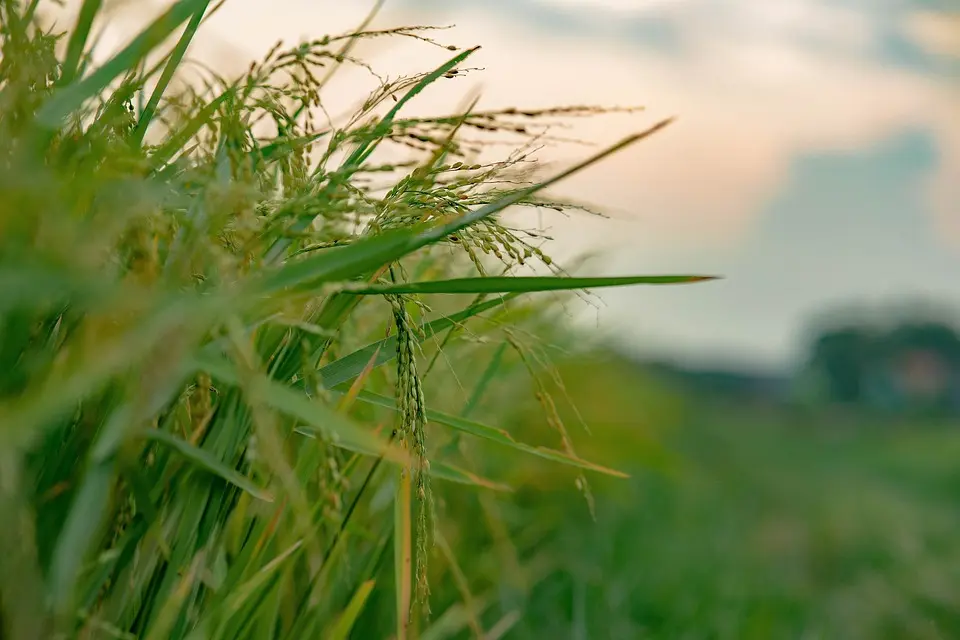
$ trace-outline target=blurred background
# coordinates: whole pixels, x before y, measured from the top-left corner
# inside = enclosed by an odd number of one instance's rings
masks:
[[[434,35],[439,41],[483,46],[470,63],[479,68],[423,95],[411,111],[444,112],[477,91],[481,107],[542,107],[567,104],[644,105],[644,113],[593,119],[561,133],[600,146],[671,114],[679,118],[665,132],[563,183],[559,191],[607,214],[540,219],[560,263],[591,253],[586,270],[602,274],[694,272],[721,275],[723,280],[693,287],[609,290],[598,295],[600,305],[569,304],[564,316],[593,350],[559,363],[569,401],[559,413],[591,430],[571,429],[583,456],[630,472],[631,479],[599,479],[593,486],[594,518],[567,470],[504,462],[499,474],[524,488],[498,507],[506,529],[561,559],[558,567],[535,577],[522,617],[507,624],[505,637],[606,638],[942,638],[960,637],[960,335],[960,7],[952,0],[387,0],[375,25],[453,25]],[[225,71],[240,70],[275,44],[349,30],[362,20],[372,3],[304,0],[231,0],[212,20],[191,55]],[[363,58],[390,77],[428,68],[445,58],[442,50],[394,41],[361,44]],[[518,432],[543,426],[544,414],[528,389],[504,388],[492,403],[504,427]],[[377,81],[361,68],[337,77],[344,102],[327,105],[331,112],[345,111]],[[118,5],[113,37],[122,42],[130,23],[147,19],[142,2]],[[542,150],[541,160],[565,164],[592,151],[571,142]],[[511,602],[510,553],[497,546],[493,558],[507,574],[490,597]],[[459,548],[473,544],[462,531]]]
[[[440,42],[482,46],[469,63],[478,70],[430,89],[407,109],[434,113],[458,106],[476,90],[480,108],[582,104],[645,106],[643,114],[592,119],[559,133],[601,146],[668,115],[679,119],[668,131],[562,184],[559,193],[590,203],[610,217],[577,216],[540,221],[554,238],[553,255],[567,261],[586,252],[602,255],[595,268],[606,273],[692,271],[722,274],[726,281],[701,288],[605,292],[603,312],[581,314],[590,331],[603,331],[627,352],[785,371],[805,357],[803,335],[812,316],[841,305],[886,306],[921,300],[949,304],[960,294],[955,278],[960,262],[960,22],[953,0],[768,0],[519,0],[485,1],[386,0],[374,24],[381,27],[416,24],[450,27],[433,34]],[[209,21],[191,56],[224,71],[242,70],[281,38],[288,43],[353,29],[373,7],[373,2],[231,0]],[[357,53],[383,77],[408,74],[443,60],[444,50],[392,38],[361,43]],[[336,76],[343,102],[327,104],[332,116],[348,111],[377,81],[365,69],[352,69]],[[148,20],[143,3],[120,2],[112,32],[119,45],[128,35],[128,23]],[[538,156],[543,161],[569,162],[593,151],[574,144],[547,147]]]

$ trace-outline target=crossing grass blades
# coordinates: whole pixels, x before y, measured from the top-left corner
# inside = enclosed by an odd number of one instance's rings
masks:
[[[0,504],[2,637],[20,640],[43,638],[348,638],[365,616],[384,618],[370,601],[377,592],[392,593],[392,629],[398,639],[437,629],[427,610],[434,543],[445,549],[441,562],[456,560],[437,531],[433,480],[460,484],[456,491],[496,491],[508,488],[432,448],[428,431],[495,443],[505,455],[538,456],[586,473],[619,473],[560,449],[519,442],[503,429],[472,421],[432,394],[426,371],[492,325],[473,322],[508,317],[523,293],[704,280],[697,276],[572,278],[551,262],[536,234],[510,228],[498,215],[511,206],[578,208],[543,196],[543,189],[666,126],[664,121],[547,180],[533,181],[531,154],[552,121],[603,114],[600,108],[476,111],[431,118],[406,115],[404,107],[432,85],[458,74],[475,50],[448,47],[449,60],[427,73],[382,82],[350,119],[337,125],[322,118],[325,87],[337,68],[366,65],[351,53],[363,38],[414,38],[427,47],[444,47],[427,27],[372,30],[369,20],[355,32],[275,50],[236,79],[214,75],[177,85],[190,41],[222,3],[177,1],[105,62],[92,64],[90,52],[107,18],[100,0],[84,0],[74,24],[63,34],[44,26],[53,2],[0,0]],[[472,159],[484,135],[514,135],[518,148],[497,163],[479,164]],[[411,162],[379,162],[378,150],[406,146]],[[517,267],[534,262],[553,270],[552,276],[514,276]],[[482,626],[473,618],[462,626],[476,636]],[[422,353],[440,343],[429,365]],[[495,368],[476,378],[485,386]],[[481,346],[494,353],[498,339]]]

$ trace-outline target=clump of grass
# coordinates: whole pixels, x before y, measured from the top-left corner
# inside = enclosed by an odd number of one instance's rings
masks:
[[[443,354],[456,350],[458,331],[483,314],[500,312],[521,293],[633,284],[670,284],[703,279],[690,276],[603,278],[511,277],[511,269],[532,259],[553,265],[534,238],[501,223],[497,214],[514,205],[569,207],[540,197],[545,187],[666,125],[662,123],[539,183],[529,171],[530,147],[483,167],[472,161],[462,131],[505,132],[535,140],[537,122],[545,117],[595,115],[602,109],[474,112],[431,118],[401,116],[400,109],[435,82],[459,73],[474,49],[459,50],[432,72],[383,83],[347,122],[319,124],[325,83],[340,64],[364,64],[350,55],[357,39],[412,36],[434,47],[426,29],[360,30],[273,52],[236,79],[210,76],[173,92],[189,43],[213,8],[208,0],[179,0],[103,64],[92,65],[90,34],[101,17],[101,2],[86,0],[68,34],[44,30],[45,3],[0,0],[0,474],[0,504],[10,526],[4,528],[0,580],[3,637],[234,638],[348,637],[364,612],[379,620],[378,598],[388,588],[390,540],[394,542],[396,637],[420,622],[405,611],[412,582],[427,599],[433,477],[490,490],[504,487],[431,452],[426,422],[581,469],[615,473],[571,454],[517,442],[503,431],[427,407],[417,362],[419,346],[444,334]],[[430,319],[423,295],[475,294],[469,306]],[[413,153],[409,162],[379,162],[379,148],[405,144]],[[486,253],[503,263],[504,276],[487,276]],[[417,539],[415,577],[404,551],[414,535]],[[396,357],[397,377],[391,382],[380,367]],[[393,493],[394,520],[384,516],[383,496]],[[384,436],[384,426],[395,419],[399,442]],[[362,300],[385,297],[393,313]],[[384,462],[401,468],[401,477],[382,473]],[[412,475],[417,506],[404,497]],[[393,336],[377,338],[385,322],[395,325]],[[472,265],[480,277],[456,278]],[[161,45],[180,32],[172,49]]]

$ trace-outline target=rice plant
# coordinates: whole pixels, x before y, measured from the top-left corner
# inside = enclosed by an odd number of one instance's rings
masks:
[[[5,519],[0,560],[0,606],[3,638],[344,638],[375,633],[397,637],[482,632],[482,622],[469,616],[449,629],[456,602],[430,615],[430,580],[439,561],[457,575],[458,598],[469,601],[472,576],[459,572],[434,502],[434,480],[462,493],[508,490],[460,456],[465,440],[488,441],[507,454],[538,456],[588,473],[618,473],[578,457],[565,434],[561,450],[517,441],[507,432],[468,417],[498,366],[475,371],[476,351],[503,357],[503,344],[529,355],[509,326],[538,309],[517,299],[522,294],[627,285],[687,283],[705,279],[697,276],[571,277],[551,262],[536,233],[509,227],[499,215],[512,206],[579,208],[544,197],[544,188],[665,127],[664,121],[550,178],[538,178],[531,153],[549,119],[599,115],[605,108],[474,110],[431,118],[405,116],[404,107],[434,83],[459,73],[475,49],[451,48],[449,61],[426,73],[384,82],[345,123],[322,119],[325,82],[340,64],[365,64],[350,53],[358,39],[381,37],[413,38],[437,47],[427,27],[356,31],[274,50],[236,79],[210,74],[173,90],[191,41],[220,2],[179,0],[100,65],[92,62],[94,27],[106,19],[101,0],[84,0],[74,25],[65,34],[49,30],[44,1],[0,0],[0,502]],[[454,358],[459,349],[469,356],[462,381],[476,385],[464,412],[448,399],[450,386],[427,377],[438,358]],[[465,132],[519,135],[516,152],[483,166]],[[517,276],[517,268],[534,261],[554,270],[551,276]],[[380,151],[399,145],[410,160],[387,162]]]

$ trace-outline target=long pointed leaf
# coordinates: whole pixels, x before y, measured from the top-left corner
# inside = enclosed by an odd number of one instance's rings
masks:
[[[137,144],[141,142],[154,115],[161,99],[181,62],[203,18],[210,0],[202,0],[189,22],[176,46],[169,56],[163,71],[147,103],[141,113],[136,127],[132,135],[132,141]]]
[[[453,69],[481,47],[477,46],[461,52],[425,76],[403,95],[377,125],[368,140],[354,151],[344,164],[349,167],[358,166],[369,157],[377,145],[389,131],[395,117],[402,107],[431,84]]]
[[[397,640],[406,640],[412,597],[412,548],[411,505],[411,482],[409,470],[403,467],[397,471],[398,476],[394,512],[394,549]]]
[[[73,81],[77,74],[94,19],[99,12],[103,4],[102,0],[84,0],[77,17],[77,21],[71,33],[62,67],[61,74],[58,84],[62,86],[68,84]]]
[[[373,354],[377,354],[374,366],[379,366],[396,358],[396,337],[392,336],[370,344],[339,359],[321,368],[318,373],[325,388],[333,388],[356,377],[370,361]],[[441,332],[483,312],[502,305],[514,296],[504,296],[504,297],[484,302],[470,307],[460,312],[434,320],[423,327],[424,338],[429,338]]]
[[[431,476],[440,479],[465,485],[484,488],[502,492],[512,492],[513,488],[508,485],[489,480],[459,467],[440,461],[431,461],[429,472]]]
[[[508,344],[507,342],[501,343],[482,375],[461,412],[461,417],[466,418],[474,411],[492,379],[493,379],[499,367]]]
[[[398,447],[390,445],[370,432],[355,425],[346,418],[322,403],[312,400],[301,391],[292,389],[261,374],[253,377],[248,383],[272,409],[299,420],[313,430],[329,437],[335,446],[366,455],[383,455],[393,462],[408,463],[410,458]],[[227,384],[238,385],[240,380],[232,364],[225,359],[206,353],[197,357],[184,368],[190,373],[203,371]]]
[[[394,284],[390,285],[371,285],[360,288],[352,288],[347,292],[359,295],[406,294],[468,294],[491,293],[518,293],[572,290],[639,285],[655,285],[686,284],[717,279],[712,276],[688,275],[666,275],[660,276],[584,277],[489,277],[467,278]]]
[[[359,145],[343,163],[341,171],[347,172],[361,165],[388,132],[396,115],[403,106],[427,87],[459,64],[480,47],[475,47],[460,53],[424,77],[405,93],[377,125],[367,138]],[[280,238],[270,247],[264,260],[268,263],[276,261],[292,241],[288,238]],[[293,233],[303,231],[311,222],[309,218],[303,218],[295,223],[292,228]]]
[[[450,235],[524,200],[538,192],[643,139],[666,127],[673,119],[667,119],[640,133],[632,135],[566,170],[542,182],[504,197],[445,224],[433,226],[421,225],[407,229],[394,230],[361,240],[344,247],[335,247],[324,252],[304,259],[288,263],[266,276],[260,283],[261,292],[266,294],[289,288],[312,287],[331,281],[348,281],[395,261],[427,245],[438,242]]]
[[[123,49],[103,65],[84,79],[61,88],[38,112],[37,119],[41,125],[51,129],[59,127],[62,121],[90,98],[97,95],[119,76],[135,67],[176,29],[191,17],[201,5],[205,5],[209,0],[180,0],[150,24]]]
[[[428,409],[426,413],[427,420],[484,439],[503,445],[518,451],[556,462],[616,477],[627,478],[628,474],[551,449],[529,445],[518,442],[506,431],[442,412]],[[358,400],[395,411],[397,407],[393,399],[363,390],[358,396]]]
[[[372,591],[376,581],[372,579],[363,582],[354,594],[345,610],[338,619],[330,634],[326,636],[331,640],[347,640],[354,625],[364,607],[368,598]]]
[[[147,438],[163,444],[175,450],[186,459],[198,467],[245,491],[254,497],[271,503],[273,499],[270,493],[260,488],[247,477],[235,470],[227,466],[208,452],[195,446],[184,440],[176,437],[169,433],[158,429],[148,429],[142,435]]]

